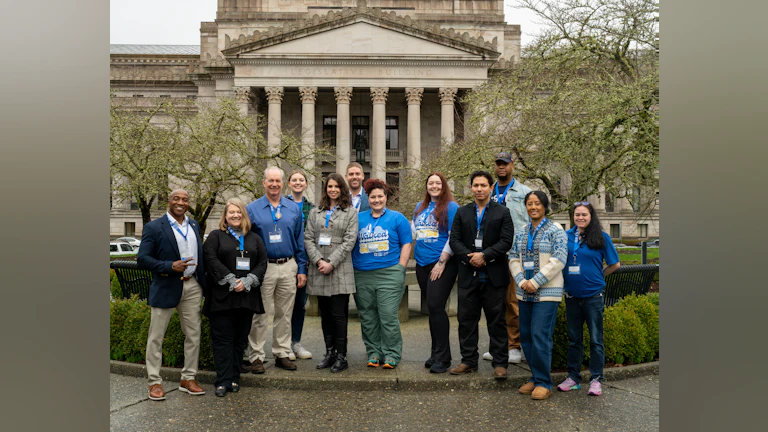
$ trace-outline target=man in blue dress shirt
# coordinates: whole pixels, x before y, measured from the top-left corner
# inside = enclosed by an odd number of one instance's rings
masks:
[[[246,209],[252,224],[251,230],[261,237],[266,247],[268,258],[268,266],[261,288],[262,298],[267,314],[254,314],[252,328],[249,335],[251,369],[254,374],[264,373],[265,346],[267,333],[268,314],[274,310],[272,351],[277,367],[288,370],[297,370],[296,364],[289,360],[291,337],[291,319],[297,289],[305,286],[307,279],[306,254],[304,246],[304,235],[301,211],[295,203],[282,196],[285,175],[283,170],[277,167],[268,167],[264,173],[263,185],[265,189],[265,195],[247,205]]]

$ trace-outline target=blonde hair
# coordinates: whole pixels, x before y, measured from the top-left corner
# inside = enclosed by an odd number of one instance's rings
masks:
[[[242,222],[240,228],[244,234],[250,231],[251,226],[251,222],[248,215],[245,205],[243,201],[237,198],[230,198],[226,203],[219,222],[219,228],[223,231],[227,231],[228,227],[229,227],[226,221],[226,216],[229,206],[235,206],[239,208],[242,214]]]

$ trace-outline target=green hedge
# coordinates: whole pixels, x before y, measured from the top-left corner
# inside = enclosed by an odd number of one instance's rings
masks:
[[[110,291],[113,299],[119,299],[123,298],[122,290],[121,288],[115,272],[113,269],[110,269]]]
[[[658,356],[659,350],[658,321],[659,293],[651,293],[639,296],[633,295],[626,297],[613,306],[606,307],[604,315],[604,339],[606,363],[633,364],[651,361]],[[145,360],[147,336],[150,320],[150,308],[145,301],[140,300],[136,297],[126,299],[116,298],[110,303],[110,359],[139,363]],[[163,362],[165,366],[179,367],[183,366],[183,346],[184,338],[177,313],[174,311],[167,329],[163,345]],[[564,370],[567,366],[567,354],[568,342],[564,300],[559,306],[555,329],[552,368]],[[213,370],[213,360],[211,348],[209,323],[207,317],[203,316],[199,365],[203,369]],[[589,335],[585,324],[584,335],[584,365],[588,365],[589,355]]]

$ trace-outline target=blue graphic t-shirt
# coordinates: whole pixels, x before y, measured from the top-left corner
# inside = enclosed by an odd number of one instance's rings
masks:
[[[359,231],[357,240],[352,253],[352,260],[354,269],[362,271],[375,270],[390,267],[398,263],[402,246],[413,242],[410,224],[404,215],[396,211],[385,209],[384,213],[378,218],[372,217],[370,209],[358,214]]]
[[[453,223],[454,217],[459,206],[456,202],[449,202],[447,212],[448,224],[439,231],[438,226],[437,219],[434,213],[436,203],[431,202],[427,208],[417,215],[415,214],[413,219],[416,235],[416,242],[414,248],[414,258],[419,266],[426,266],[437,262],[445,245],[449,238],[449,230]],[[416,206],[417,209],[421,203],[418,203]]]
[[[604,248],[600,250],[591,250],[585,242],[579,242],[577,238],[577,226],[567,231],[568,247],[568,258],[563,273],[565,290],[569,295],[579,298],[593,297],[601,292],[605,287],[605,279],[603,273],[603,262],[610,266],[619,262],[619,257],[616,249],[609,235],[603,231]],[[579,266],[579,274],[571,274],[569,270],[571,266]]]

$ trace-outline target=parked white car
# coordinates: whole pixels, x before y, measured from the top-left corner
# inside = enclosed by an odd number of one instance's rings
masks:
[[[118,238],[114,241],[119,242],[123,242],[131,244],[133,247],[138,248],[140,245],[141,241],[138,239],[134,237],[120,237],[122,238]]]
[[[136,255],[138,251],[138,247],[134,248],[131,244],[125,242],[121,242],[111,241],[110,244],[110,256],[117,255]]]

